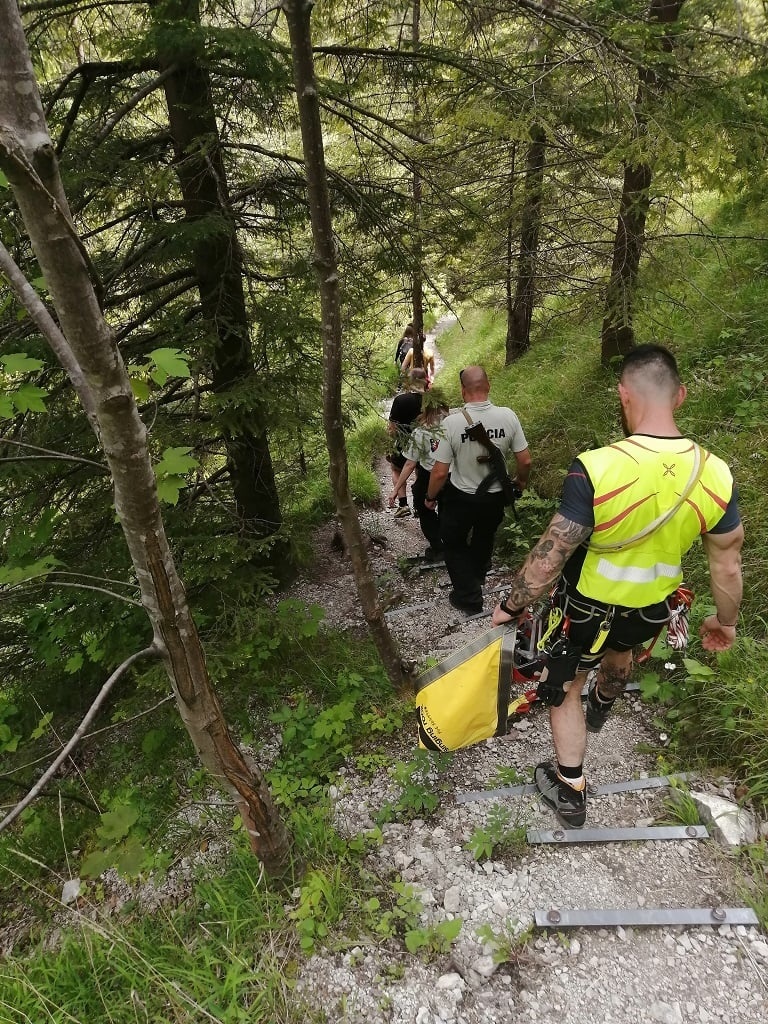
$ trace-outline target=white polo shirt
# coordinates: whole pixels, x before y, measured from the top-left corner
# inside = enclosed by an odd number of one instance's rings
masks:
[[[403,449],[403,454],[406,459],[417,462],[427,471],[431,471],[434,465],[439,444],[444,435],[442,423],[432,428],[424,427],[415,427]]]
[[[451,482],[457,489],[469,494],[474,494],[482,481],[492,470],[489,462],[478,462],[478,457],[488,456],[487,450],[480,442],[470,440],[465,432],[469,424],[461,411],[445,417],[441,425],[443,437],[440,441],[435,454],[435,461],[450,464]],[[464,406],[473,423],[482,422],[488,433],[489,437],[505,456],[525,450],[528,444],[518,418],[512,410],[506,407],[499,407],[488,401],[470,402]],[[489,494],[501,491],[501,485],[496,481],[489,488]]]

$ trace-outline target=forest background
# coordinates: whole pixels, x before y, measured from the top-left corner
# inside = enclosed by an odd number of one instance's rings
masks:
[[[763,5],[658,0],[557,5],[529,2],[370,4],[117,3],[1,0],[0,185],[3,288],[0,292],[2,566],[0,740],[8,811],[52,762],[67,764],[65,742],[98,724],[124,727],[76,747],[77,774],[59,771],[43,799],[8,816],[0,864],[46,920],[51,877],[77,849],[83,879],[114,865],[129,876],[165,869],[189,836],[163,836],[155,823],[216,780],[236,803],[235,851],[251,850],[275,877],[340,855],[323,816],[323,792],[360,733],[400,728],[404,679],[367,561],[354,505],[380,501],[372,460],[387,444],[379,403],[396,385],[391,353],[404,323],[430,324],[448,310],[460,325],[441,339],[446,397],[458,403],[456,369],[480,360],[494,377],[494,397],[520,413],[536,462],[532,494],[504,530],[501,551],[518,557],[548,517],[572,455],[617,434],[612,364],[636,342],[656,338],[675,349],[691,393],[681,425],[735,468],[748,537],[743,625],[737,650],[718,664],[718,700],[707,700],[706,679],[650,681],[647,692],[667,702],[682,758],[701,757],[736,774],[752,801],[768,793],[765,735],[765,548],[766,96],[766,23]],[[372,640],[323,630],[320,611],[278,602],[280,589],[311,555],[311,527],[337,513]],[[258,759],[267,722],[283,723],[283,755],[266,773]],[[706,574],[699,554],[691,580],[706,594]]]

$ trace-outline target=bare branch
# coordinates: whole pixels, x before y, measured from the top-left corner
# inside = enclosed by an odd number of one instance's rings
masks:
[[[23,442],[21,442],[0,436],[0,445],[7,444],[37,452],[44,453],[38,457],[51,458],[87,464],[95,467],[104,472],[108,472],[108,468],[106,465],[87,458],[81,457],[59,452]],[[10,461],[5,458],[0,461]]]
[[[0,822],[0,832],[4,831],[41,793],[61,765],[82,739],[88,726],[94,718],[114,685],[135,662],[146,657],[160,657],[160,649],[153,643],[148,647],[130,656],[114,671],[104,684],[74,734],[48,768],[29,792]]]
[[[7,278],[13,290],[33,321],[47,340],[60,364],[68,375],[78,395],[94,431],[98,434],[95,401],[81,369],[65,337],[44,304],[0,240],[0,270]]]

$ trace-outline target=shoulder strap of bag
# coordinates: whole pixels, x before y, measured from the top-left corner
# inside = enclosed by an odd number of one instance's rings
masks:
[[[700,480],[705,467],[705,460],[700,447],[694,443],[694,462],[691,474],[678,502],[669,510],[658,517],[635,535],[627,540],[616,544],[594,544],[590,537],[589,546],[592,550],[605,552],[622,550],[637,543],[654,532],[670,520],[682,506]]]

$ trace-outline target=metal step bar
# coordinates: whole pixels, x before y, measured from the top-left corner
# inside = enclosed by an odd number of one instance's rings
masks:
[[[535,910],[535,927],[544,928],[639,926],[710,925],[760,925],[754,910],[745,907],[727,908],[637,908],[615,909],[565,909]]]
[[[670,786],[674,780],[684,781],[693,777],[693,773],[681,773],[673,775],[632,780],[593,787],[588,785],[588,795],[593,796],[607,795],[618,793],[640,791]],[[504,787],[492,790],[471,792],[456,794],[455,798],[457,803],[465,803],[508,796],[523,796],[532,795],[538,791],[534,783],[518,786]]]
[[[666,840],[697,840],[709,838],[708,829],[702,825],[689,825],[687,826],[647,826],[643,827],[558,829],[548,830],[530,829],[527,833],[528,844],[573,844],[601,842],[653,841]]]

